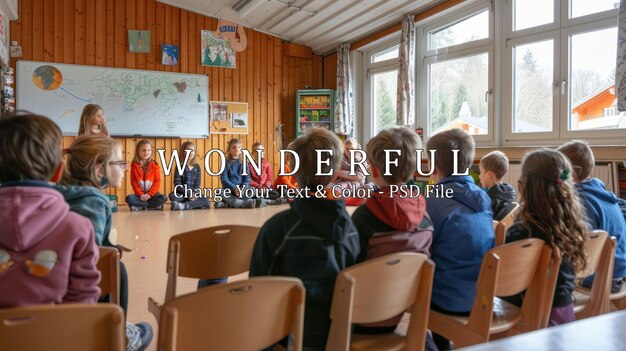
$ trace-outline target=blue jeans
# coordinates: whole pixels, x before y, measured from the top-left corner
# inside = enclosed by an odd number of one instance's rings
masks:
[[[201,279],[198,281],[197,288],[199,290],[202,288],[210,286],[216,284],[225,283],[227,282],[227,278],[220,278],[218,279]]]
[[[139,196],[133,194],[126,196],[126,203],[131,206],[141,207],[148,208],[156,208],[162,206],[167,200],[164,194],[157,193],[147,201],[142,201]]]
[[[191,201],[189,199],[182,196],[178,196],[173,192],[172,191],[169,195],[169,199],[173,202],[178,202],[185,203],[185,204],[189,209],[206,208],[210,208],[210,202],[208,198],[201,197]]]

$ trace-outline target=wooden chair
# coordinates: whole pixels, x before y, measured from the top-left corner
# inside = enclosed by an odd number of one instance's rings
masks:
[[[611,303],[619,310],[623,310],[626,309],[626,284],[624,284],[620,290],[621,291],[619,291],[615,293],[611,293],[609,298]]]
[[[37,351],[41,350],[54,351],[81,351],[85,350],[96,351],[122,351],[126,349],[125,326],[123,312],[119,306],[112,304],[62,304],[60,305],[39,305],[4,309],[0,309],[0,350]]]
[[[616,247],[616,239],[609,236],[607,232],[597,230],[592,232],[588,233],[585,243],[588,253],[588,263],[585,271],[578,274],[578,279],[583,279],[595,272],[594,282],[591,289],[581,288],[577,288],[574,292],[574,309],[576,316],[576,320],[599,315],[609,312],[610,308],[610,295],[613,270],[614,258]]]
[[[176,235],[170,238],[166,270],[168,274],[164,303],[176,297],[177,276],[200,279],[218,279],[248,272],[253,248],[260,229],[256,227],[239,225],[224,225],[195,230]],[[160,314],[160,304],[150,297],[148,301],[148,309],[158,321]]]
[[[495,239],[494,246],[504,245],[506,240],[506,232],[511,225],[514,224],[516,218],[521,210],[521,206],[518,203],[514,202],[511,210],[501,221],[493,221],[494,227]]]
[[[305,295],[304,287],[299,279],[284,277],[257,277],[251,279],[216,285],[205,288],[193,293],[181,296],[168,301],[163,305],[159,326],[158,350],[165,351],[186,350],[224,350],[235,351],[260,350],[272,345],[289,335],[292,343],[290,350],[302,351],[303,326]]]
[[[500,246],[505,244],[507,227],[504,223],[496,221],[494,221],[494,234],[495,232],[494,246]]]
[[[513,207],[512,208],[509,212],[500,222],[504,224],[507,228],[514,224],[516,219],[522,208],[521,207],[519,203],[513,202],[512,203]]]
[[[332,322],[326,349],[334,351],[345,350],[424,350],[434,270],[434,264],[426,255],[417,253],[397,253],[384,256],[361,263],[343,270],[337,277],[331,311]],[[406,337],[392,333],[388,334],[367,335],[351,334],[352,323],[364,324],[385,321],[408,310],[412,312]]]
[[[547,326],[561,259],[559,254],[553,255],[553,250],[540,239],[526,239],[493,248],[486,253],[483,259],[477,283],[477,293],[469,317],[449,315],[431,310],[428,329],[454,342],[456,348],[489,341],[491,335],[505,333],[509,335],[539,329]],[[521,309],[496,297],[516,295],[526,290]]]
[[[97,267],[101,274],[101,279],[99,285],[102,296],[109,295],[109,303],[120,304],[120,257],[119,252],[116,248],[99,246],[99,260],[97,264]]]

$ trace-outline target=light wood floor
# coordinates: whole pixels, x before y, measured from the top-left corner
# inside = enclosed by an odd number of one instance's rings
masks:
[[[156,342],[158,331],[156,321],[147,309],[147,303],[148,297],[153,297],[158,301],[163,301],[167,277],[166,272],[167,246],[171,236],[184,232],[210,226],[230,224],[241,224],[261,227],[265,221],[277,213],[288,209],[288,205],[282,205],[253,209],[214,209],[170,212],[168,207],[163,211],[152,211],[130,212],[127,207],[120,207],[119,212],[113,214],[113,226],[118,232],[117,242],[133,250],[133,252],[123,254],[122,260],[125,264],[129,274],[129,301],[128,322],[146,321],[152,325],[155,333],[155,337],[148,351],[156,350]],[[195,291],[197,281],[193,279],[179,278],[177,294],[181,294]],[[247,278],[247,273],[231,278],[233,280]],[[352,213],[356,207],[348,207],[348,212]]]

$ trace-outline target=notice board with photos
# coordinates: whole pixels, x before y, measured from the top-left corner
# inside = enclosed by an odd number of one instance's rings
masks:
[[[249,103],[239,102],[210,101],[210,134],[247,134],[249,125],[248,104]]]

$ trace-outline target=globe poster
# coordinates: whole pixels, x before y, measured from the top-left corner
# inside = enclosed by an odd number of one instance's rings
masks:
[[[81,111],[86,104],[97,104],[101,106],[107,121],[107,127],[113,136],[128,136],[207,137],[209,133],[209,98],[208,77],[204,75],[114,68],[26,61],[20,60],[17,65],[17,108],[27,110],[47,116],[60,126],[65,135],[77,135]]]

